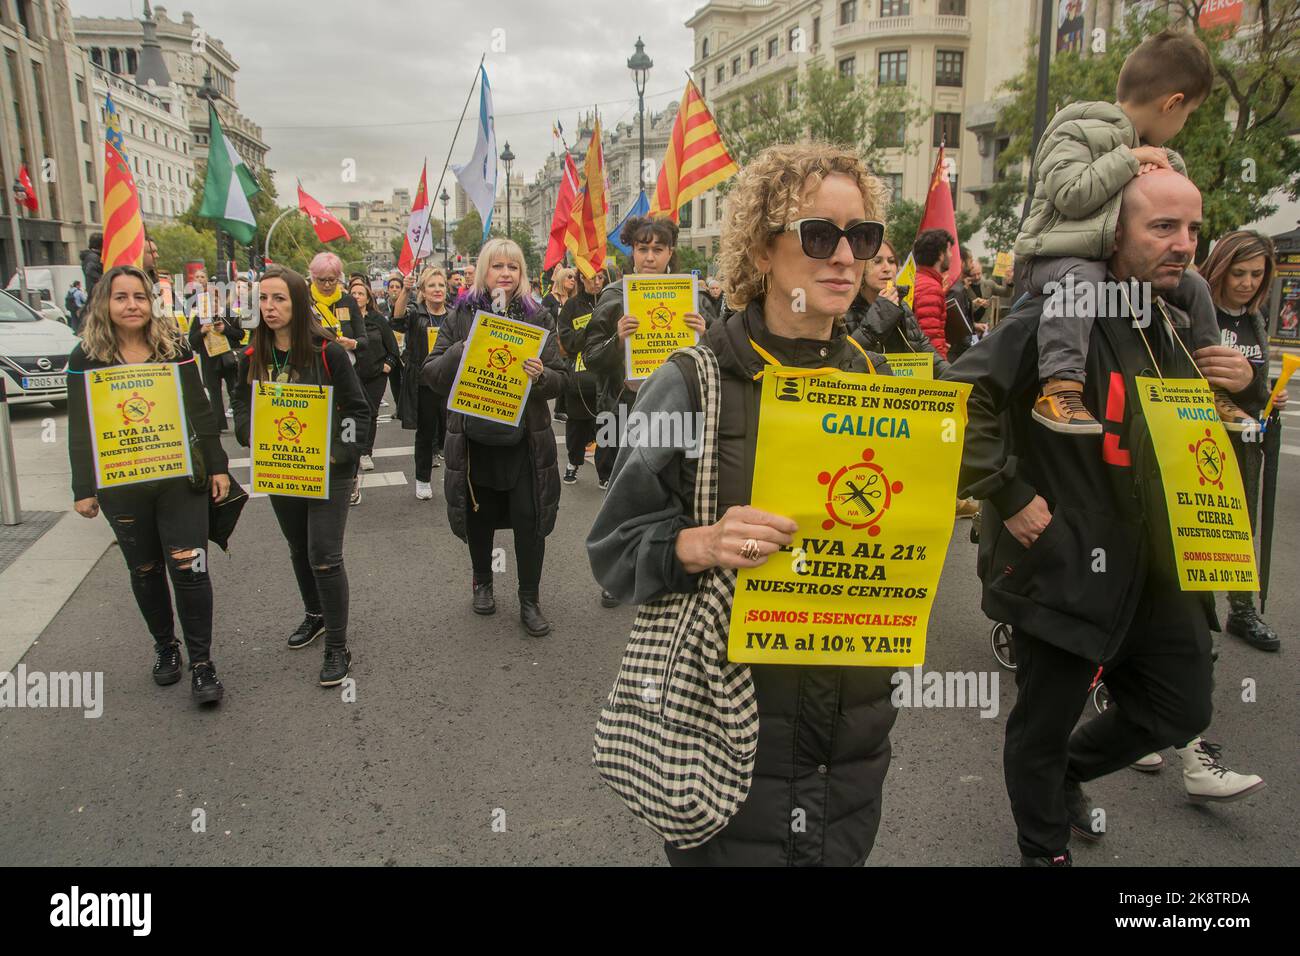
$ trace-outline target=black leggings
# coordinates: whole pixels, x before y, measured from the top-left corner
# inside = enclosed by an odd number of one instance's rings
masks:
[[[221,357],[208,360],[203,369],[204,383],[209,395],[210,403],[217,420],[218,428],[223,431],[227,430],[227,421],[225,413],[225,405],[222,393],[222,383],[224,382],[227,393],[231,395],[233,404],[233,395],[238,386],[238,366],[234,363],[222,369],[220,365]]]
[[[545,552],[545,538],[538,534],[535,511],[531,503],[530,474],[524,473],[522,487],[509,491],[475,487],[474,496],[478,503],[478,511],[474,510],[472,502],[467,510],[467,536],[475,580],[487,582],[492,579],[492,554],[495,529],[499,527],[511,527],[513,531],[518,579],[518,590],[522,592],[538,592]]]
[[[565,425],[565,438],[569,464],[575,467],[581,467],[585,461],[586,445],[596,439],[596,423],[595,419],[576,418],[571,414]]]
[[[388,381],[387,376],[381,375],[369,380],[363,380],[362,384],[371,410],[371,418],[368,432],[360,453],[367,456],[372,454],[375,440],[377,436],[379,407]]]
[[[173,478],[101,490],[98,495],[100,507],[111,526],[130,571],[131,584],[139,608],[149,630],[158,644],[167,644],[175,639],[172,603],[166,579],[170,575],[175,592],[178,615],[191,664],[209,661],[212,629],[213,595],[206,564],[208,523],[207,491],[192,491],[186,478]],[[193,558],[194,549],[202,549],[202,561]]]
[[[346,645],[349,607],[349,587],[343,559],[343,542],[353,481],[351,476],[341,477],[331,475],[329,498],[324,500],[270,495],[273,509],[289,547],[294,572],[306,611],[311,614],[324,616],[326,647],[341,648]]]
[[[445,432],[445,404],[447,396],[436,393],[429,387],[421,385],[418,391],[417,427],[414,446],[415,472],[418,481],[429,482],[431,475],[434,450],[441,451]]]

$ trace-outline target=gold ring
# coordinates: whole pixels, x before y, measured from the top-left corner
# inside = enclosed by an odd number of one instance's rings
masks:
[[[740,550],[740,555],[747,560],[757,560],[761,555],[760,547],[756,539],[748,538],[743,544]]]

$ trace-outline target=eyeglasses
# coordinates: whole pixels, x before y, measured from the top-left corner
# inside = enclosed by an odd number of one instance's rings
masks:
[[[838,247],[841,238],[847,237],[851,251],[855,259],[868,260],[874,257],[879,250],[884,236],[884,224],[876,221],[864,221],[856,223],[843,230],[833,222],[822,218],[806,218],[793,221],[786,226],[784,231],[798,231],[802,250],[810,258],[822,260],[829,259]]]

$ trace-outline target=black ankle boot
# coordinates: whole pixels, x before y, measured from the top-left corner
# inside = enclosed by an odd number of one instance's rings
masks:
[[[1238,606],[1233,606],[1227,621],[1227,631],[1259,650],[1274,652],[1280,650],[1280,640],[1275,631],[1260,619],[1252,602],[1251,603]]]
[[[489,615],[495,613],[496,607],[493,592],[493,584],[490,577],[483,582],[476,578],[473,581],[473,600],[472,609],[476,614]]]
[[[539,637],[549,634],[551,627],[541,610],[539,602],[539,593],[535,591],[526,591],[520,590],[519,595],[521,621],[529,635]]]

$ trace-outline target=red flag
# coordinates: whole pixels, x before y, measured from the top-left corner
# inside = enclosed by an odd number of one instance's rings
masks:
[[[331,241],[339,238],[350,239],[350,235],[340,221],[326,210],[319,202],[304,191],[299,182],[298,191],[299,210],[307,215],[319,240],[323,243]]]
[[[932,175],[923,213],[918,230],[918,234],[929,229],[945,229],[953,238],[954,242],[960,242],[957,232],[952,194],[945,162],[945,147],[941,145],[936,163]],[[952,252],[948,276],[951,285],[955,283],[961,278],[961,261],[958,252],[955,248]]]
[[[429,223],[428,203],[426,179],[427,160],[422,169],[416,196],[413,204],[408,222],[407,232],[399,259],[398,268],[403,275],[410,274],[417,259],[425,258],[432,250]]]
[[[562,179],[556,202],[553,218],[549,233],[549,240],[543,265],[543,271],[550,270],[563,259],[566,249],[564,237],[571,217],[573,204],[577,193],[578,172],[571,156],[566,150]]]
[[[18,179],[26,194],[22,204],[33,213],[38,212],[38,203],[35,191],[27,169],[26,164],[21,164],[19,172]]]

